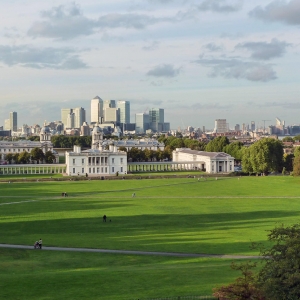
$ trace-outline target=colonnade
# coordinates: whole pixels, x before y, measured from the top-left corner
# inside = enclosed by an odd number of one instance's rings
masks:
[[[166,171],[187,170],[202,170],[204,167],[202,162],[128,162],[127,164],[127,168],[128,172],[153,172]]]
[[[61,174],[66,172],[66,165],[64,164],[27,164],[23,165],[1,165],[0,168],[0,175],[4,175],[29,174]]]

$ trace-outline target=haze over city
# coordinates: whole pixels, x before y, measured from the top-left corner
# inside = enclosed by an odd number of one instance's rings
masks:
[[[2,28],[0,36],[1,97],[0,108],[1,126],[11,111],[18,111],[18,123],[41,123],[60,119],[61,108],[83,106],[87,111],[87,120],[90,120],[90,100],[97,95],[104,99],[127,100],[131,102],[132,123],[136,113],[147,111],[153,107],[164,108],[166,118],[173,128],[191,125],[213,128],[215,118],[226,118],[232,127],[236,123],[250,123],[253,119],[259,127],[264,119],[274,120],[278,116],[289,124],[299,124],[299,100],[300,36],[299,32],[300,18],[300,1],[254,0],[250,1],[234,0],[148,0],[142,1],[112,0],[108,3],[92,0],[82,2],[60,1],[45,2],[13,0],[1,4]]]

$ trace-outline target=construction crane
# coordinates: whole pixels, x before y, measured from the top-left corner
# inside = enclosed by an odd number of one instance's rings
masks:
[[[262,120],[264,123],[264,129],[263,133],[265,133],[265,122],[268,121],[272,121],[270,120]]]

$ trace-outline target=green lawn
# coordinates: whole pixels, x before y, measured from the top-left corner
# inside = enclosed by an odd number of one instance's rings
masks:
[[[267,231],[282,223],[287,225],[299,222],[299,213],[300,196],[298,192],[300,180],[289,176],[272,177],[214,178],[198,182],[198,178],[166,179],[116,180],[35,182],[0,184],[0,243],[31,244],[41,237],[45,246],[87,247],[96,248],[199,253],[234,254],[259,254],[254,250],[249,248],[251,242],[265,242]],[[26,294],[18,299],[35,298],[32,294],[34,284],[37,279],[46,299],[56,299],[55,293],[61,293],[64,298],[84,298],[83,293],[96,295],[98,299],[135,299],[142,298],[193,295],[209,295],[213,286],[230,281],[235,276],[229,268],[230,262],[225,260],[211,259],[198,259],[133,256],[86,253],[66,253],[42,251],[1,250],[0,270],[9,269],[10,273],[5,274],[7,281],[0,279],[0,296],[7,297],[15,283]],[[61,192],[68,192],[69,198],[61,198]],[[109,218],[107,223],[101,222],[104,214]],[[1,287],[4,282],[8,282],[3,291]],[[58,287],[54,290],[50,287],[53,283]],[[22,289],[23,281],[28,288]],[[132,198],[132,192],[136,192],[136,197]],[[36,299],[42,299],[38,294]]]

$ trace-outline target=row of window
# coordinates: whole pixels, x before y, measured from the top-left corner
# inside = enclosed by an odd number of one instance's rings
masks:
[[[103,174],[108,173],[108,168],[106,167],[99,167],[95,168],[91,168],[87,169],[90,171],[87,173],[92,174]],[[81,173],[84,174],[85,174],[85,170],[86,169],[82,168]],[[112,173],[116,172],[115,171],[115,169],[113,166],[112,168]],[[73,169],[73,174],[77,173],[76,172],[76,170],[74,167]],[[123,167],[121,167],[120,170],[121,173],[123,173]],[[79,171],[78,174],[79,176]],[[101,173],[100,171],[101,169]]]
[[[108,162],[108,157],[90,157],[89,156],[88,161],[89,164],[94,163],[99,164],[100,160],[101,162],[101,164],[107,164]],[[85,163],[85,159],[83,157],[81,160],[82,165],[83,164]],[[77,164],[76,163],[76,159],[74,157],[73,159],[73,165]],[[114,164],[115,162],[115,158],[112,158],[112,162],[110,163]],[[120,158],[120,164],[124,163],[123,162],[123,158]]]

